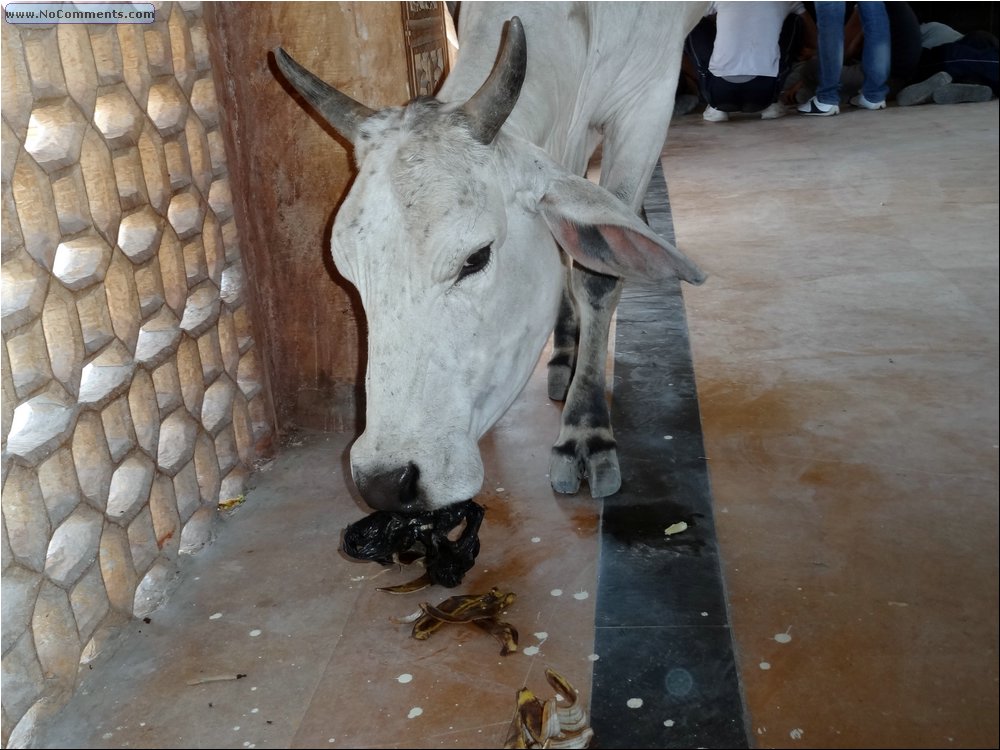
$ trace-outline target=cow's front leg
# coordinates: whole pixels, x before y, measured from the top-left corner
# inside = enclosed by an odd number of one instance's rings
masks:
[[[560,435],[552,451],[550,466],[550,482],[556,492],[571,494],[577,492],[582,478],[586,476],[592,497],[604,497],[619,491],[621,480],[606,391],[606,368],[610,323],[621,292],[621,279],[596,273],[574,265],[571,275],[572,291],[576,300],[579,319],[579,337],[576,365],[563,409]]]
[[[568,263],[565,269],[562,293],[557,319],[553,333],[553,343],[552,354],[548,363],[548,397],[555,401],[562,401],[566,399],[576,361],[579,332],[579,320],[570,287],[571,281],[571,271]]]

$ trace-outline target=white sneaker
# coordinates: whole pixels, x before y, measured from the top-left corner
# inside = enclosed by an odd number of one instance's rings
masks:
[[[774,102],[761,112],[760,116],[762,120],[768,120],[777,119],[786,115],[787,111],[784,105],[779,102]]]
[[[729,120],[729,116],[726,112],[716,109],[710,105],[705,108],[703,115],[703,119],[710,122],[725,122]]]
[[[858,94],[850,99],[850,104],[854,106],[871,110],[878,110],[886,108],[886,101],[872,102],[866,99],[863,94]]]
[[[838,115],[840,110],[838,105],[821,103],[815,96],[806,102],[798,106],[797,110],[801,114],[811,116],[831,116]]]

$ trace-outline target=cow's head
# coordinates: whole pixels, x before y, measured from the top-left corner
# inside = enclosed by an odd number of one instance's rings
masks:
[[[484,478],[477,441],[509,407],[526,382],[553,326],[563,279],[557,241],[575,260],[597,271],[620,276],[675,277],[699,282],[702,274],[692,262],[642,224],[628,208],[607,191],[563,169],[537,147],[500,129],[516,103],[525,74],[526,50],[523,28],[516,18],[511,21],[496,65],[478,92],[464,103],[444,103],[424,97],[405,106],[372,111],[320,80],[278,48],[274,56],[285,77],[328,122],[353,143],[359,173],[334,222],[331,250],[337,269],[358,289],[368,321],[367,407],[365,431],[351,448],[353,480],[367,503],[377,509],[412,513],[440,508],[476,496]]]

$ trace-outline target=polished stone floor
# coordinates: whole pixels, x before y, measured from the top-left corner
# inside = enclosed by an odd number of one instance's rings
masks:
[[[685,292],[714,504],[744,687],[754,738],[759,747],[998,747],[998,723],[998,109],[996,100],[978,105],[937,105],[845,112],[837,117],[685,123],[673,129],[665,161],[676,230],[681,245],[713,274],[705,285]]]
[[[216,543],[184,563],[176,594],[90,671],[78,696],[39,739],[38,747],[498,747],[506,735],[519,686],[549,696],[542,670],[552,666],[576,685],[605,729],[594,747],[842,747],[997,747],[998,741],[998,107],[993,103],[899,108],[822,118],[704,122],[697,113],[674,121],[664,162],[677,241],[711,276],[705,286],[682,288],[694,379],[675,392],[672,365],[649,367],[631,334],[644,323],[640,298],[618,320],[614,399],[616,414],[633,413],[626,435],[635,451],[655,441],[661,459],[622,465],[633,486],[604,511],[586,495],[554,497],[545,475],[560,408],[546,399],[542,368],[485,443],[483,552],[461,588],[394,595],[376,590],[419,573],[348,561],[338,551],[340,532],[364,513],[345,477],[348,435],[295,435],[276,460],[257,474],[245,504],[221,518]],[[454,593],[483,592],[494,585],[518,595],[505,617],[520,630],[520,652],[504,657],[487,633],[455,624],[420,642],[393,620]],[[683,497],[704,491],[707,504],[676,539],[674,573],[656,580],[644,563],[665,550],[661,529],[637,526],[632,510],[651,511],[657,524],[695,507]],[[664,480],[665,505],[635,487],[668,464],[702,471],[703,480]],[[660,695],[700,686],[701,674],[714,675],[726,689],[673,705]],[[642,426],[644,413],[671,417],[695,405],[668,441],[660,423]],[[657,668],[688,659],[704,671],[667,672],[660,686],[645,681]],[[698,551],[719,588],[694,588]],[[615,580],[632,595],[600,597]],[[683,533],[702,542],[685,551]]]

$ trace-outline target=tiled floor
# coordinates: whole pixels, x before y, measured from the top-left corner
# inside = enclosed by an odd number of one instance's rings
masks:
[[[612,502],[602,524],[598,506],[586,497],[553,497],[544,476],[559,412],[545,397],[542,370],[484,445],[487,471],[482,553],[461,591],[510,588],[519,596],[507,616],[519,629],[522,652],[502,658],[489,635],[457,626],[421,643],[389,619],[455,593],[437,589],[397,596],[374,590],[417,574],[347,561],[337,551],[340,531],[365,511],[347,494],[344,435],[304,435],[259,476],[246,504],[222,521],[216,543],[185,563],[179,591],[148,623],[136,622],[116,654],[89,674],[84,689],[39,742],[39,747],[496,747],[504,739],[518,686],[548,694],[541,670],[550,664],[579,686],[586,698],[630,694],[664,659],[725,655],[731,621],[748,719],[745,729],[758,747],[997,747],[998,741],[998,108],[989,104],[898,108],[822,119],[740,120],[711,125],[693,114],[674,122],[665,161],[678,243],[712,274],[703,288],[684,288],[697,391],[703,432],[707,468],[729,611],[709,612],[701,640],[672,639],[676,654],[660,645],[670,617],[694,603],[676,595],[694,580],[685,572],[648,584],[647,598],[631,605],[651,635],[647,648],[614,649],[606,639],[622,622],[605,619],[597,593],[619,575],[609,537],[641,557],[647,539]],[[717,734],[668,739],[686,717],[655,715],[647,704],[602,720],[622,735],[598,737],[595,746],[620,746],[658,726],[650,746],[732,747]],[[628,412],[627,367],[644,365],[641,346],[620,346],[615,413]],[[744,720],[729,696],[690,703],[690,712],[717,713],[721,724]],[[655,413],[679,394],[637,395]],[[641,464],[622,471],[637,480],[647,475]],[[631,505],[661,508],[648,496]],[[201,678],[243,677],[190,685]],[[679,443],[670,462],[686,456]]]
[[[666,163],[676,231],[684,248],[713,274],[705,286],[685,292],[720,541],[753,736],[760,747],[998,747],[998,717],[998,109],[996,100],[978,105],[892,107],[882,112],[846,112],[839,117],[685,124],[673,129]]]
[[[502,745],[513,713],[516,690],[525,685],[546,699],[553,692],[544,678],[544,667],[552,666],[588,696],[592,668],[595,579],[598,557],[598,507],[586,497],[554,498],[546,483],[549,443],[558,430],[558,410],[545,396],[544,377],[536,377],[510,412],[485,441],[486,486],[477,500],[487,508],[477,563],[458,590],[433,588],[405,595],[380,592],[377,587],[407,582],[422,572],[349,561],[338,550],[342,530],[367,512],[349,496],[344,479],[349,435],[301,434],[256,480],[245,504],[223,519],[216,542],[184,565],[183,586],[149,623],[138,622],[110,662],[98,668],[40,745],[50,747],[496,747]],[[448,626],[424,642],[410,638],[411,626],[392,623],[418,609],[420,601],[435,604],[456,593],[482,593],[495,586],[518,595],[505,618],[520,631],[520,652],[502,658],[492,637],[470,626]],[[235,679],[188,684],[224,675]]]

